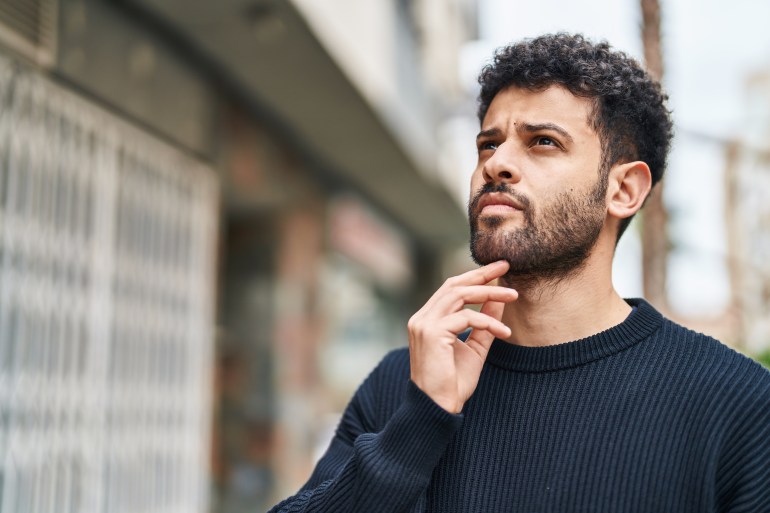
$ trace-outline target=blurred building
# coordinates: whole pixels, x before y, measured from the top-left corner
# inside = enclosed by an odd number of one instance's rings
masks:
[[[0,3],[0,84],[4,113],[0,120],[0,473],[0,512],[79,511],[181,512],[258,510],[301,486],[353,389],[387,349],[405,344],[405,321],[442,279],[441,261],[468,237],[457,190],[461,170],[438,164],[446,147],[436,130],[465,101],[455,62],[460,44],[475,36],[476,8],[474,0],[220,0],[7,0]]]

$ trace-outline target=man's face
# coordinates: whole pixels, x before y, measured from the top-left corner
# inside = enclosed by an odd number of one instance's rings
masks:
[[[589,100],[577,97],[561,87],[553,86],[543,91],[536,92],[515,88],[504,89],[494,98],[484,119],[477,141],[478,163],[471,180],[471,196],[468,207],[471,232],[471,253],[476,263],[485,264],[505,258],[510,264],[509,278],[550,279],[562,277],[578,268],[586,260],[600,233],[606,217],[606,177],[600,176],[601,148],[599,137],[588,124],[592,105]]]

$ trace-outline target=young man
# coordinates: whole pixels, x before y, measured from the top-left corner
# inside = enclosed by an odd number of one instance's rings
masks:
[[[391,352],[362,384],[345,412],[332,443],[302,491],[272,509],[276,512],[562,512],[770,512],[770,372],[712,339],[671,323],[643,300],[622,300],[611,285],[611,264],[617,240],[664,171],[672,129],[663,91],[633,60],[603,44],[593,44],[579,36],[560,34],[538,38],[503,48],[481,74],[478,164],[473,174],[469,210],[472,256],[482,267],[446,281],[409,323],[409,350]],[[482,304],[480,313],[464,308],[468,304]],[[456,336],[469,328],[473,330],[464,342]]]

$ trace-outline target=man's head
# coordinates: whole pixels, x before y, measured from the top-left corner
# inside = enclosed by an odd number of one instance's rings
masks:
[[[510,86],[536,91],[558,84],[577,96],[587,98],[593,103],[590,123],[599,136],[602,146],[602,165],[599,176],[605,176],[610,167],[616,163],[637,160],[645,162],[650,168],[653,186],[663,177],[673,134],[672,122],[666,104],[667,97],[656,80],[652,79],[635,60],[621,52],[615,51],[605,42],[594,44],[582,36],[560,33],[553,35],[546,35],[502,48],[495,55],[494,62],[483,69],[479,77],[480,86],[478,117],[482,122],[493,99],[502,90]],[[631,221],[630,217],[620,226],[618,239]]]
[[[479,116],[483,128],[479,136],[479,166],[476,170],[469,209],[474,257],[508,258],[494,248],[501,244],[514,244],[522,260],[522,275],[530,267],[535,275],[546,274],[557,275],[578,266],[590,251],[604,223],[608,180],[611,170],[618,168],[618,175],[634,163],[648,175],[647,186],[656,184],[662,177],[672,136],[672,125],[663,90],[634,60],[620,52],[612,51],[607,43],[593,44],[579,35],[556,34],[543,36],[506,47],[498,51],[493,62],[482,70],[480,77]],[[519,229],[502,234],[498,228],[504,219],[488,209],[483,217],[478,202],[488,202],[490,189],[511,198],[519,194],[525,216]],[[581,187],[580,182],[559,192],[551,181],[576,179],[573,169],[585,169],[582,183],[590,182],[588,187]],[[621,236],[634,214],[630,213],[619,221],[615,240]],[[535,205],[525,206],[527,190],[531,193],[548,192],[550,196],[533,197]],[[551,262],[542,269],[540,263],[549,254]]]

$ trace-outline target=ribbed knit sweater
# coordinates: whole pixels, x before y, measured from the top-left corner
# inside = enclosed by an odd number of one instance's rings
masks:
[[[622,324],[585,339],[548,347],[525,347],[494,340],[476,390],[459,415],[450,414],[438,406],[409,380],[409,357],[407,349],[390,352],[363,383],[345,411],[333,441],[302,491],[270,510],[274,512],[396,513],[401,512],[472,513],[633,512],[647,513],[770,512],[770,371],[714,340],[668,321],[643,300],[628,300],[636,308]]]

